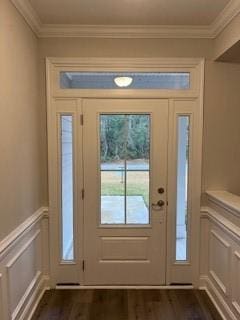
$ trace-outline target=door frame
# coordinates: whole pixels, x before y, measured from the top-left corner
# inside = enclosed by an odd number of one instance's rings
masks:
[[[50,264],[50,272],[51,286],[55,287],[57,283],[78,283],[83,284],[83,272],[82,268],[83,258],[83,213],[83,199],[75,199],[74,226],[74,233],[81,235],[75,238],[77,250],[74,262],[63,262],[60,258],[60,251],[61,243],[60,239],[59,194],[58,164],[57,119],[56,115],[69,112],[73,115],[74,131],[74,142],[73,151],[77,154],[74,162],[75,176],[74,186],[78,193],[83,189],[83,171],[82,160],[77,151],[77,146],[82,144],[82,126],[78,125],[81,115],[81,104],[83,98],[111,98],[158,99],[165,98],[169,99],[169,112],[170,116],[169,129],[168,159],[168,194],[173,196],[168,197],[167,230],[167,246],[166,285],[177,283],[192,283],[194,287],[198,287],[199,279],[199,251],[201,182],[203,115],[204,65],[204,58],[61,58],[46,58],[47,94],[48,151],[49,212]],[[191,81],[190,90],[151,90],[113,89],[109,90],[69,89],[60,89],[59,82],[59,71],[83,71],[150,72],[164,72],[168,71],[189,72]],[[176,115],[189,115],[192,119],[192,132],[191,169],[194,174],[189,180],[191,193],[190,210],[191,215],[190,244],[190,260],[186,262],[176,262],[174,258],[175,246],[175,233],[174,229],[175,217],[176,181],[169,172],[176,172],[176,149],[169,147],[177,144],[176,121]],[[58,101],[64,101],[61,107],[57,106]]]

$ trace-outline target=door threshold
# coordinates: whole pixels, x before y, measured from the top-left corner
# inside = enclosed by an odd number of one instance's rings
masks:
[[[181,284],[182,285],[177,285],[173,284],[175,285],[56,285],[55,289],[73,289],[77,290],[84,289],[194,289],[194,286],[189,284],[185,285]]]

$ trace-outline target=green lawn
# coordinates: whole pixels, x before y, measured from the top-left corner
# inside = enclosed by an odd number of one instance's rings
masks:
[[[128,172],[127,179],[127,188],[126,192],[128,196],[142,196],[144,200],[146,205],[149,206],[149,183],[148,172]],[[120,174],[112,171],[110,172],[102,172],[101,190],[101,194],[106,196],[107,195],[113,195],[124,196],[124,183]]]

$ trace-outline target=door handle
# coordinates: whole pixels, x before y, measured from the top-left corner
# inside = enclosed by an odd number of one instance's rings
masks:
[[[165,204],[166,203],[162,200],[158,200],[160,201],[157,201],[157,203],[154,203],[151,205],[153,210],[161,210],[162,208]]]

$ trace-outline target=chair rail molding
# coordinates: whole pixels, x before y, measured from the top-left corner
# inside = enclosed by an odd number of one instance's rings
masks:
[[[17,240],[18,242],[22,236],[23,237],[29,230],[32,227],[43,218],[48,218],[48,208],[46,207],[41,207],[22,223],[16,228],[7,236],[1,241],[0,242],[0,261],[11,249],[15,244]]]
[[[33,313],[43,294],[49,287],[49,277],[48,273],[49,265],[48,240],[48,207],[41,207],[23,222],[6,237],[0,243],[0,320],[30,320]]]
[[[207,199],[211,202],[215,204],[234,215],[240,218],[240,196],[238,196],[229,192],[225,191],[206,191]]]
[[[228,4],[212,23],[204,26],[200,25],[195,26],[193,25],[152,25],[148,26],[142,25],[85,25],[77,24],[79,25],[61,24],[43,24],[37,13],[33,8],[28,0],[11,0],[14,5],[38,37],[83,37],[106,38],[205,38],[212,39],[216,38],[240,11],[240,4],[239,0],[231,0]]]

